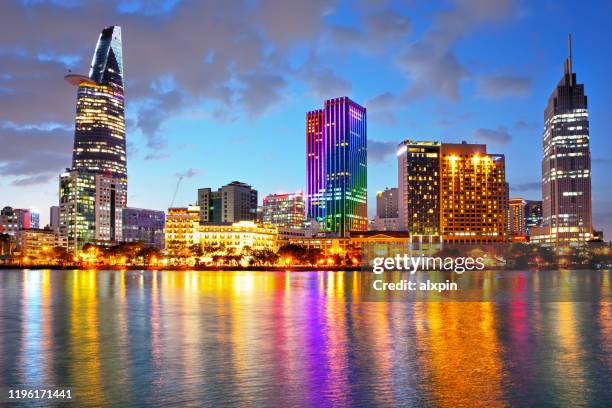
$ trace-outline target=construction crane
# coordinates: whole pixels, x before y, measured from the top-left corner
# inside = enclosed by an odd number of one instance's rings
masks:
[[[174,204],[179,187],[182,180],[184,176],[180,175],[182,176],[179,176],[177,182],[171,202],[169,208],[172,208]]]

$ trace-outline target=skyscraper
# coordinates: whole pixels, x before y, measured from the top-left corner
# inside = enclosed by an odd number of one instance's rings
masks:
[[[321,224],[321,231],[344,237],[348,236],[350,231],[367,231],[367,134],[366,109],[346,97],[341,97],[325,101],[323,109],[315,110],[307,113],[306,125],[307,177],[307,206],[308,216]]]
[[[66,75],[65,80],[78,87],[72,169],[77,170],[82,170],[108,173],[120,179],[127,185],[126,143],[125,135],[123,66],[122,55],[121,29],[117,26],[111,26],[103,29],[98,40],[88,76],[72,74]]]
[[[399,205],[399,219],[400,229],[408,231],[412,235],[441,235],[440,214],[440,172],[441,144],[437,142],[407,140],[399,144],[397,155],[398,159]]]
[[[573,69],[571,35],[569,41],[569,54],[564,66],[564,74],[549,98],[544,114],[544,122],[542,172],[543,226],[532,231],[531,238],[535,241],[557,245],[584,242],[592,238],[591,179],[591,166],[589,140],[589,122],[587,100],[583,84],[578,84]]]
[[[122,237],[122,210],[127,204],[127,173],[124,106],[124,89],[121,35],[121,29],[117,26],[110,26],[102,30],[97,43],[88,76],[73,74],[66,75],[65,80],[78,87],[77,95],[74,142],[72,167],[60,176],[60,232],[68,238],[69,248],[77,252],[88,241],[99,240],[120,241]]]
[[[506,212],[507,202],[505,172],[505,160],[503,155],[487,153],[485,144],[451,144],[435,142],[415,142],[408,140],[398,146],[399,203],[400,222],[409,235],[442,236],[444,241],[463,243],[483,243],[504,241],[506,237]]]

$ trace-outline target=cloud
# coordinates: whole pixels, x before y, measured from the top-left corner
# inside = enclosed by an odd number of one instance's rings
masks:
[[[604,165],[604,166],[611,165],[612,165],[612,158],[592,158],[591,160],[593,164]]]
[[[430,41],[421,41],[413,44],[403,49],[397,57],[396,62],[400,69],[408,75],[414,84],[409,88],[408,93],[412,98],[420,98],[431,92],[435,95],[442,96],[457,102],[460,98],[459,91],[459,81],[468,78],[468,72],[461,66],[453,53],[449,50],[442,49]]]
[[[201,170],[199,169],[194,168],[190,168],[186,170],[185,171],[176,173],[175,176],[179,178],[184,178],[189,179],[199,174],[200,174]]]
[[[498,127],[497,131],[493,129],[480,128],[475,131],[473,135],[477,142],[487,142],[497,144],[506,145],[512,140],[512,136],[502,127]]]
[[[336,1],[330,0],[300,0],[296,1],[276,0],[262,0],[261,5],[255,14],[255,19],[261,26],[269,39],[275,43],[284,46],[291,43],[306,40],[312,38],[315,33],[319,31],[323,25],[322,17],[332,11],[335,7]]]
[[[499,99],[507,97],[523,97],[528,95],[531,87],[532,81],[530,78],[522,76],[489,76],[480,78],[477,87],[477,94],[482,97],[489,99]]]
[[[165,160],[170,158],[170,155],[168,154],[156,154],[150,153],[152,154],[147,154],[144,158],[145,161],[152,161],[161,160]]]
[[[410,33],[412,26],[408,17],[388,9],[365,13],[363,20],[365,28],[365,36],[369,49],[374,51],[396,42],[404,36]]]
[[[5,4],[0,19],[0,65],[4,68],[0,80],[0,103],[3,119],[21,123],[43,122],[74,123],[76,90],[62,79],[69,69],[79,73],[87,71],[100,29],[111,22],[122,26],[126,80],[126,105],[128,120],[147,137],[148,147],[153,150],[165,145],[165,137],[160,129],[164,122],[182,112],[206,104],[213,112],[245,112],[252,117],[264,114],[276,103],[283,101],[283,91],[287,85],[287,45],[302,41],[310,41],[319,34],[325,24],[324,15],[334,8],[334,3],[326,0],[296,0],[289,3],[279,0],[264,0],[255,7],[248,0],[238,1],[206,0],[174,3],[169,6],[161,3],[131,4],[108,2],[86,2],[74,7],[63,7],[47,2],[30,3],[26,6],[15,1]],[[171,88],[156,87],[161,78],[172,77]]]
[[[354,51],[364,54],[378,54],[385,50],[396,49],[398,44],[411,32],[412,26],[410,19],[405,15],[388,8],[384,4],[362,5],[362,7],[352,9],[358,13],[358,21],[356,25],[343,25],[333,24],[324,28],[316,49],[333,49],[334,54],[343,53]]]
[[[46,175],[41,175],[33,176],[17,179],[12,181],[11,184],[13,186],[30,186],[35,185],[44,184],[50,181],[54,177],[51,175]]]
[[[269,73],[261,73],[259,72],[243,76],[242,80],[245,86],[241,93],[239,100],[244,106],[249,116],[254,117],[258,116],[268,111],[274,106],[284,102],[286,98],[280,91],[287,86],[287,82],[282,76]]]
[[[352,91],[352,84],[347,80],[340,77],[331,69],[320,64],[313,53],[310,57],[297,71],[297,78],[302,80],[309,86],[309,94],[318,99],[323,100],[340,96],[351,95]]]
[[[27,126],[19,129],[5,125],[0,130],[0,137],[2,144],[0,151],[0,176],[21,177],[11,183],[19,186],[39,184],[49,181],[52,177],[57,175],[71,164],[71,156],[73,140],[73,133],[63,128],[54,128],[46,130]]]
[[[147,139],[147,147],[153,150],[159,149],[165,147],[166,141],[159,133],[159,129],[163,122],[167,120],[174,112],[178,112],[186,106],[185,96],[180,90],[172,90],[170,91],[158,93],[148,98],[138,110],[138,114],[135,126],[141,130]]]
[[[393,125],[397,124],[397,119],[395,115],[399,105],[407,103],[408,102],[402,101],[401,97],[393,93],[387,91],[377,95],[368,101],[367,101],[365,106],[368,110],[368,114],[370,118],[388,125]]]
[[[454,0],[454,8],[437,14],[432,24],[420,39],[402,47],[395,60],[396,65],[412,82],[406,93],[412,99],[431,95],[440,96],[456,102],[460,99],[460,82],[470,77],[469,71],[459,62],[452,49],[453,45],[462,37],[475,30],[486,23],[500,23],[509,17],[513,10],[513,0]]]
[[[368,109],[382,109],[391,108],[395,107],[399,100],[398,96],[392,93],[387,91],[377,95],[368,101],[367,104]]]
[[[515,129],[519,131],[525,131],[523,130],[533,131],[538,129],[538,125],[532,122],[528,122],[523,120],[517,120],[514,125],[514,129]]]
[[[376,163],[383,163],[389,155],[396,153],[398,142],[379,141],[373,140],[368,140],[368,158],[369,162]]]
[[[535,182],[530,182],[520,183],[516,184],[510,183],[510,190],[514,192],[540,191],[542,186],[541,182],[537,181]]]

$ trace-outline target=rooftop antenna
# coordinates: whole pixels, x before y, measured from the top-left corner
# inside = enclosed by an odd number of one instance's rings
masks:
[[[565,63],[565,75],[569,75],[570,85],[573,85],[573,77],[572,72],[573,74],[572,59],[572,50],[571,33],[568,33],[568,57]]]

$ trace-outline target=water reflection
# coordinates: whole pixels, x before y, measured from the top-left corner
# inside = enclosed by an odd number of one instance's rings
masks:
[[[79,402],[94,406],[161,406],[171,404],[184,406],[245,405],[280,406],[409,406],[539,406],[543,405],[610,406],[612,374],[612,305],[596,298],[589,302],[546,303],[531,295],[551,280],[592,288],[595,281],[601,298],[610,294],[610,272],[580,272],[594,277],[569,272],[516,273],[511,278],[510,302],[364,302],[361,293],[363,274],[347,272],[234,272],[46,271],[0,271],[0,388],[20,384],[73,387]],[[483,278],[482,287],[495,292],[495,282]]]

